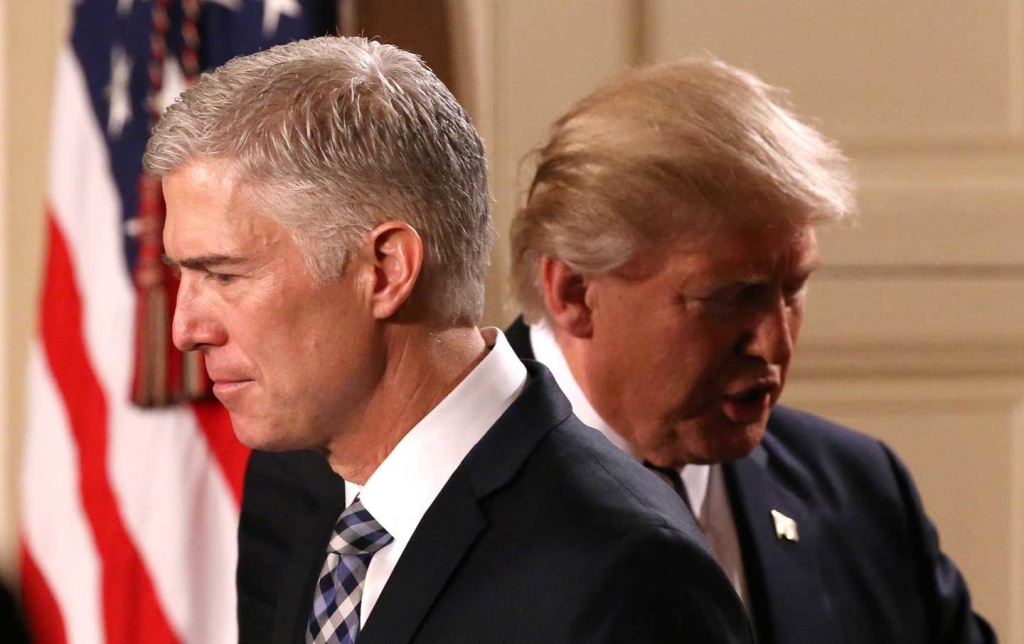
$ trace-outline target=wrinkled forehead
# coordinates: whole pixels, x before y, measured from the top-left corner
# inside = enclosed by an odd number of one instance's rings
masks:
[[[737,222],[718,219],[700,226],[685,227],[674,231],[666,230],[663,238],[646,240],[639,245],[633,259],[623,267],[623,274],[639,277],[669,268],[683,274],[690,272],[707,277],[766,279],[787,274],[811,273],[820,262],[817,239],[817,225],[808,220],[775,218],[757,218]]]
[[[738,186],[728,189],[722,185],[711,191],[684,182],[680,185],[665,185],[661,192],[637,191],[616,203],[618,214],[637,236],[655,244],[669,237],[684,236],[697,241],[709,236],[742,234],[749,230],[755,233],[763,230],[798,229],[827,219],[810,204],[785,194],[774,183],[771,189],[761,186]],[[627,188],[615,188],[625,193]]]
[[[220,254],[228,250],[233,253],[257,251],[286,236],[283,228],[264,213],[265,204],[254,196],[228,162],[220,160],[203,160],[190,163],[163,178],[163,192],[167,207],[163,233],[164,242],[173,255],[182,252],[203,254],[212,252],[215,247]]]

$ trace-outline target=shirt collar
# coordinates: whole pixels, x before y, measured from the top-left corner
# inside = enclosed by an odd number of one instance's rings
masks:
[[[351,503],[357,494],[371,515],[398,541],[407,541],[442,488],[468,453],[520,394],[527,379],[526,368],[516,355],[500,329],[491,327],[480,330],[490,350],[480,363],[435,407],[409,431],[375,471],[362,487],[346,482],[346,502]]]
[[[529,326],[531,346],[536,360],[546,365],[559,387],[571,403],[574,413],[583,423],[596,429],[606,436],[615,446],[628,453],[633,453],[627,441],[606,422],[594,408],[577,382],[556,339],[553,331],[546,321],[542,320]],[[707,492],[710,470],[710,466],[694,464],[685,466],[679,470],[693,512],[699,520]]]

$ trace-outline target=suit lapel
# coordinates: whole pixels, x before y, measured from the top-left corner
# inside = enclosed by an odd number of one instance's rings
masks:
[[[359,637],[360,644],[386,643],[395,644],[409,641],[458,563],[486,524],[464,469],[460,467],[444,487],[424,517],[402,555]],[[313,594],[334,524],[345,507],[344,487],[331,496],[325,495],[320,501],[320,506],[302,526],[296,526],[297,540],[283,584],[274,634],[270,641],[304,644],[307,620],[312,610]]]
[[[470,452],[426,512],[383,590],[379,599],[358,638],[359,644],[404,644],[412,639],[461,561],[488,524],[481,506],[482,500],[508,483],[551,428],[571,415],[571,408],[545,367],[527,362],[528,382],[520,396]]]
[[[829,626],[832,619],[829,603],[823,587],[815,551],[822,546],[816,523],[803,501],[785,488],[769,472],[767,467],[768,453],[760,445],[749,457],[724,466],[730,500],[740,538],[745,569],[759,642],[763,644],[813,642],[832,642],[835,631]],[[783,514],[780,527],[784,527],[786,517],[795,522],[799,540],[793,541],[777,534],[777,526],[773,511]]]
[[[406,548],[358,638],[359,644],[401,644],[411,640],[459,563],[487,524],[464,470],[460,468],[455,472],[424,517]]]
[[[295,541],[283,581],[273,636],[270,641],[304,644],[307,621],[312,609],[313,595],[320,569],[326,556],[326,547],[335,523],[345,506],[344,482],[325,463],[323,468],[298,471],[295,476],[314,497],[315,505],[302,525],[294,525]]]

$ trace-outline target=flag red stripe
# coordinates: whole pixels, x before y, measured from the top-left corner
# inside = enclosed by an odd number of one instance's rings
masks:
[[[233,430],[228,412],[218,401],[195,403],[193,408],[198,425],[205,436],[210,450],[218,461],[235,499],[240,506],[245,470],[250,450],[237,440]]]
[[[57,602],[24,542],[21,542],[21,590],[27,624],[35,644],[65,644],[67,640],[63,618]]]
[[[43,345],[49,367],[67,410],[78,455],[82,502],[92,530],[102,565],[102,591],[104,599],[104,628],[108,644],[144,642],[159,644],[177,642],[176,638],[160,607],[152,582],[131,539],[125,529],[107,473],[107,403],[86,351],[82,303],[65,239],[49,209],[47,213],[49,242],[41,307],[41,326]]]

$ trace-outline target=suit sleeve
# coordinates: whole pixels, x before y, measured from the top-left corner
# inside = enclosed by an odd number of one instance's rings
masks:
[[[263,511],[266,505],[274,501],[273,490],[274,474],[266,454],[254,450],[248,459],[244,483],[238,535],[239,557],[236,570],[237,613],[239,628],[239,642],[257,642],[269,632],[273,624],[276,586],[280,583],[277,567],[272,564],[275,558],[274,545],[284,541],[276,534],[279,529],[268,513]]]
[[[685,644],[745,644],[754,642],[743,606],[724,573],[705,550],[677,531],[667,528],[651,528],[635,533],[613,545],[595,563],[580,600],[569,641],[580,644],[626,643],[631,642]]]
[[[919,583],[926,606],[932,631],[928,641],[938,644],[996,644],[997,637],[989,624],[980,616],[973,612],[969,592],[964,579],[952,561],[940,550],[938,531],[925,513],[921,500],[908,470],[891,450],[883,444],[905,503],[911,540],[918,554],[919,566]]]
[[[16,599],[9,589],[4,584],[0,584],[0,632],[5,635],[5,642],[12,644],[26,644],[30,641],[21,610]]]

